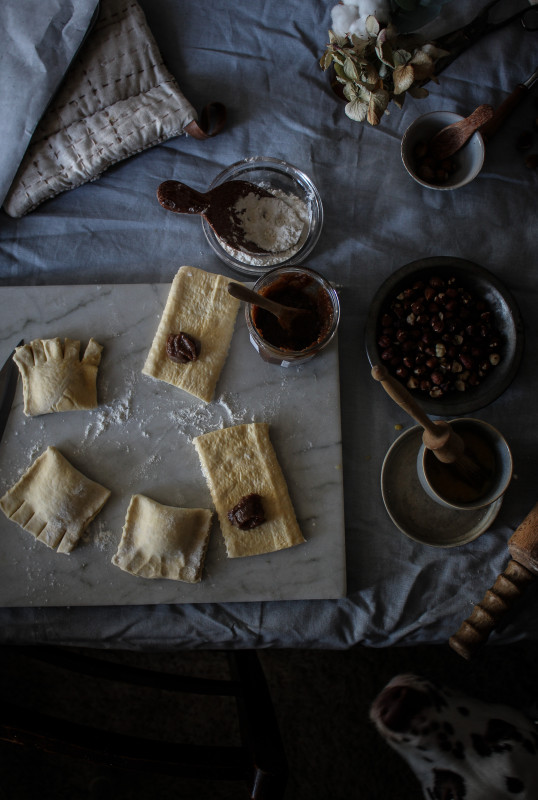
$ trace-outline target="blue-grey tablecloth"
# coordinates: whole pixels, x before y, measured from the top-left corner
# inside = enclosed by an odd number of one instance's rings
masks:
[[[306,171],[320,190],[326,215],[322,235],[308,263],[340,286],[342,313],[340,332],[341,397],[348,582],[348,598],[336,601],[110,608],[0,609],[0,639],[5,642],[48,642],[130,648],[318,647],[345,648],[360,643],[372,646],[443,642],[456,630],[508,562],[507,540],[538,498],[538,380],[534,347],[538,330],[538,171],[528,169],[514,143],[522,130],[534,128],[534,152],[538,151],[536,90],[528,96],[488,146],[484,168],[475,182],[455,192],[436,192],[418,186],[405,172],[400,157],[400,142],[405,129],[420,113],[443,108],[466,115],[482,102],[498,106],[538,65],[538,34],[525,31],[517,21],[484,37],[446,69],[426,100],[407,99],[402,111],[393,106],[377,128],[348,120],[318,63],[328,38],[331,3],[313,0],[231,2],[227,0],[140,0],[167,65],[191,103],[199,109],[210,101],[222,101],[229,111],[226,129],[206,142],[182,136],[134,156],[108,170],[99,180],[58,196],[19,221],[0,213],[0,281],[2,285],[170,281],[181,263],[230,274],[207,245],[201,226],[163,211],[154,198],[159,182],[174,177],[203,190],[222,168],[247,156],[264,155],[283,159]],[[384,511],[379,482],[382,461],[403,415],[371,379],[362,330],[375,289],[396,269],[418,258],[450,254],[482,264],[502,279],[515,297],[524,320],[527,346],[518,376],[504,395],[476,415],[501,429],[512,447],[516,474],[494,526],[473,543],[447,551],[418,544],[401,534]],[[537,636],[538,587],[531,586],[517,614],[490,639],[495,643]],[[485,2],[448,3],[434,24],[440,33],[466,22]]]

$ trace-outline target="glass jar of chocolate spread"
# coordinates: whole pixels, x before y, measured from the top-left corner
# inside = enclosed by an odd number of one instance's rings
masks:
[[[268,272],[258,279],[253,288],[257,292],[272,300],[287,306],[306,310],[308,313],[303,315],[289,328],[282,327],[275,315],[255,304],[247,304],[245,310],[247,324],[251,343],[265,361],[285,367],[305,362],[325,348],[333,338],[337,330],[340,314],[339,300],[336,292],[329,282],[318,273],[304,267],[278,267]]]

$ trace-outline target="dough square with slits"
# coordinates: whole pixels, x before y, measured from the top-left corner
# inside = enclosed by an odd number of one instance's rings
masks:
[[[210,402],[213,397],[216,385],[227,357],[240,302],[227,292],[228,279],[221,275],[209,273],[197,268],[182,266],[174,278],[160,323],[142,371],[146,375],[173,385],[193,395],[206,402]],[[169,334],[186,333],[200,344],[200,352],[197,359],[183,364],[174,363],[167,357],[166,344]]]
[[[75,547],[86,528],[102,508],[110,495],[110,491],[82,474],[54,447],[48,447],[33,463],[20,479],[0,500],[0,507],[8,518],[30,533],[39,541],[52,548],[57,548],[57,552],[68,553]]]
[[[193,440],[217,513],[229,557],[233,558],[273,552],[305,542],[298,525],[285,480],[269,437],[269,427],[267,423],[248,423],[241,425],[219,429],[197,437]],[[266,521],[251,530],[241,530],[229,522],[227,514],[243,497],[253,493],[261,496]]]
[[[162,505],[143,495],[138,494],[132,496],[126,516],[118,551],[112,558],[112,563],[133,575],[146,578],[165,578],[193,583],[200,582],[209,539],[212,511],[198,508],[182,508]]]
[[[101,360],[102,346],[92,338],[80,358],[80,341],[65,338],[63,344],[59,338],[37,339],[16,348],[13,358],[17,365],[22,378],[25,416],[34,416],[56,412],[93,409],[97,407],[97,394],[96,383],[98,368]]]

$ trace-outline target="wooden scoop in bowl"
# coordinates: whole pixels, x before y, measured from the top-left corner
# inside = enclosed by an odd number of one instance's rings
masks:
[[[311,320],[314,316],[314,312],[308,309],[297,308],[293,308],[271,300],[239,283],[234,283],[230,282],[227,287],[229,294],[238,299],[251,304],[256,305],[266,310],[276,316],[281,327],[289,331],[293,330],[298,323],[305,320]]]
[[[200,215],[205,218],[218,237],[232,247],[248,253],[265,255],[269,252],[245,237],[245,231],[234,209],[237,202],[252,194],[259,198],[274,198],[273,194],[258,186],[247,181],[239,180],[227,181],[204,193],[198,191],[180,182],[173,180],[167,180],[159,185],[157,192],[158,201],[165,209],[178,213]]]
[[[428,145],[429,154],[439,161],[449,158],[453,155],[470,139],[472,135],[494,115],[494,110],[491,105],[483,104],[476,109],[473,113],[464,119],[445,127],[432,137]]]
[[[487,477],[482,467],[465,453],[465,443],[448,422],[431,420],[418,403],[401,383],[390,375],[384,366],[373,366],[371,372],[373,378],[381,383],[387,394],[423,428],[423,443],[426,448],[432,451],[438,460],[446,464],[452,464],[463,480],[476,487],[482,486]]]

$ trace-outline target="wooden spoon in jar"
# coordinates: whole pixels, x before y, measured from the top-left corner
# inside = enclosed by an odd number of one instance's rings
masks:
[[[277,317],[279,324],[286,330],[292,330],[300,320],[312,319],[314,312],[308,309],[297,308],[293,308],[271,300],[239,283],[235,283],[229,282],[227,289],[230,295],[244,302],[259,306]]]
[[[238,217],[234,212],[234,207],[237,202],[252,194],[259,198],[276,198],[268,191],[247,181],[239,180],[227,181],[204,193],[198,191],[178,181],[168,180],[159,185],[157,192],[157,199],[164,208],[172,212],[199,215],[203,216],[219,238],[232,247],[248,253],[266,255],[269,251],[264,249],[257,244],[245,238],[245,232]]]
[[[487,104],[482,104],[473,113],[466,118],[450,125],[444,128],[432,137],[428,144],[428,148],[429,154],[439,161],[449,158],[453,155],[469,140],[472,135],[494,115],[494,110],[492,106]]]

